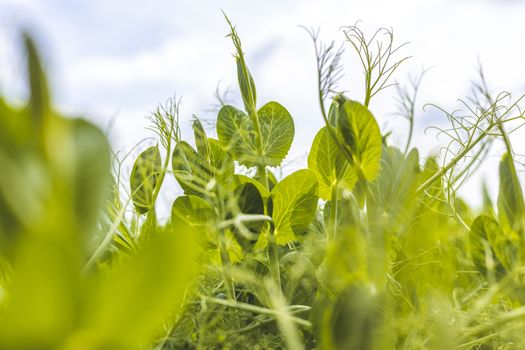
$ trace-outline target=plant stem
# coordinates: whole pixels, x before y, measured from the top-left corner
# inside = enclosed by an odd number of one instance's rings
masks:
[[[96,262],[102,255],[106,250],[109,245],[110,245],[114,235],[117,231],[124,217],[127,206],[131,200],[131,195],[129,200],[123,205],[121,209],[118,213],[111,227],[111,228],[93,254],[88,261],[84,266],[82,270],[83,273],[87,273]]]
[[[491,320],[491,322],[477,326],[466,332],[465,337],[474,336],[485,333],[485,332],[513,321],[518,320],[525,317],[525,306],[517,308]]]
[[[229,299],[235,300],[235,292],[233,280],[231,272],[231,263],[229,255],[225,241],[225,231],[220,229],[220,247],[219,245],[221,261],[223,277],[225,283],[226,289],[226,293]]]
[[[278,291],[282,293],[281,285],[279,261],[278,248],[274,231],[274,227],[273,223],[271,223],[268,235],[268,250],[270,266],[271,274],[273,279],[276,284]]]
[[[266,188],[269,189],[269,183],[267,173],[265,166],[261,165],[259,165],[258,168],[258,172],[261,184]]]
[[[332,185],[331,205],[330,206],[330,226],[327,235],[328,240],[330,240],[334,238],[336,234],[337,220],[337,206],[338,200],[337,202],[338,192],[338,181],[336,181],[336,183]]]
[[[311,328],[312,326],[311,322],[301,318],[290,315],[289,312],[284,312],[280,310],[276,310],[263,307],[255,305],[232,300],[227,300],[201,295],[199,296],[206,301],[221,305],[235,308],[246,311],[262,314],[270,315],[275,316],[284,314],[288,318],[296,323],[301,325],[306,328]]]
[[[416,192],[419,194],[423,192],[429,188],[433,183],[439,179],[450,169],[454,166],[471,150],[484,138],[495,125],[495,123],[491,123],[480,135],[469,144],[455,157],[439,171],[428,179],[422,184],[418,187]]]
[[[414,120],[413,115],[413,111],[411,117],[409,120],[409,130],[407,139],[405,147],[405,152],[404,150],[405,155],[409,153],[408,152],[410,148],[411,141],[413,136]]]

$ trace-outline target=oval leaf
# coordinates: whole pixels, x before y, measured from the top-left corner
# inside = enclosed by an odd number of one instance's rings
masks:
[[[181,220],[193,226],[201,226],[209,224],[213,224],[216,220],[216,213],[212,206],[205,200],[196,196],[188,195],[190,196],[180,196],[173,202],[171,216],[173,222]]]
[[[518,232],[523,229],[524,213],[525,215],[522,189],[517,175],[513,160],[509,153],[505,153],[503,156],[499,166],[499,173],[500,183],[498,199],[498,209],[500,221],[504,227],[508,227]]]
[[[219,183],[223,184],[231,179],[234,171],[234,167],[233,160],[229,154],[223,150],[218,141],[213,139],[208,139],[209,153],[209,161],[196,152],[187,142],[183,141],[178,142],[174,150],[172,157],[172,165],[174,176],[186,194],[202,196],[213,190]]]
[[[472,224],[469,237],[470,251],[471,257],[477,268],[484,274],[488,270],[487,262],[491,259],[496,260],[496,267],[500,270],[502,266],[509,271],[510,271],[515,264],[519,259],[519,236],[506,232],[501,228],[498,222],[486,215],[479,215]]]
[[[208,139],[205,132],[203,127],[200,121],[197,117],[194,117],[194,118],[192,126],[194,133],[196,147],[198,151],[199,154],[206,159],[208,158],[209,150]]]
[[[392,229],[397,225],[408,222],[411,218],[413,208],[416,203],[416,191],[419,181],[420,168],[419,163],[419,153],[415,148],[410,151],[406,157],[398,148],[386,146],[382,154],[381,170],[379,176],[369,185],[370,195],[367,204],[369,217],[371,218],[370,222],[374,224],[384,224],[386,219]]]
[[[348,166],[346,160],[338,148],[336,143],[331,136],[326,126],[317,133],[314,139],[308,158],[308,168],[314,172],[317,176],[319,181],[319,196],[326,200],[331,200],[333,187],[338,185],[341,181],[344,187],[351,189],[357,181],[357,176],[351,167]]]
[[[263,149],[264,165],[271,166],[279,166],[286,156],[289,150],[293,140],[295,132],[294,122],[290,114],[283,106],[276,102],[269,102],[259,109],[258,113],[261,127]]]
[[[160,152],[157,146],[152,146],[141,153],[137,158],[134,164],[130,180],[132,201],[138,213],[144,214],[151,210],[154,204],[153,201],[153,195],[157,185],[157,179],[162,169]]]
[[[262,154],[258,154],[256,131],[252,119],[245,113],[232,106],[225,106],[220,109],[217,121],[217,134],[222,145],[231,151],[237,161],[242,165],[249,167],[260,165],[267,166],[279,166],[288,153],[294,136],[295,130],[293,120],[287,110],[277,102],[269,102],[258,111],[262,145]]]
[[[304,233],[314,218],[317,207],[318,199],[318,181],[315,174],[307,169],[303,169],[295,172],[285,178],[275,186],[271,194],[271,198],[273,203],[273,211],[272,216],[274,223],[274,232],[277,244],[284,245],[296,240],[296,235]]]
[[[354,162],[354,166],[360,170],[367,181],[373,181],[377,176],[379,172],[382,146],[382,139],[379,127],[374,117],[367,107],[356,101],[346,100],[345,102],[338,105],[336,117],[337,119],[336,123],[339,135],[352,156]]]

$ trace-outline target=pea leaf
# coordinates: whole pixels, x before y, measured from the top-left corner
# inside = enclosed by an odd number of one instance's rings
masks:
[[[208,180],[211,178],[211,174],[205,165],[205,161],[186,141],[180,141],[175,146],[172,157],[172,165],[173,173],[177,181],[183,189],[185,194],[192,195],[201,195],[206,192],[205,190],[208,184]]]
[[[331,200],[333,187],[337,185],[340,181],[344,187],[351,189],[357,181],[357,176],[351,167],[349,167],[345,158],[338,148],[336,143],[331,136],[326,125],[316,135],[312,144],[308,158],[308,168],[316,174],[319,181],[319,196],[326,200]]]
[[[150,211],[153,207],[153,196],[157,183],[157,179],[162,169],[160,152],[157,146],[152,146],[141,153],[137,158],[134,164],[130,180],[132,200],[138,213],[144,214]]]
[[[256,87],[252,76],[247,66],[245,65],[244,58],[238,57],[236,60],[237,65],[238,83],[241,93],[242,98],[245,106],[246,111],[250,111],[251,108],[255,108],[256,104]],[[239,55],[243,53],[241,52]]]
[[[194,148],[185,141],[178,142],[174,150],[172,157],[172,165],[174,176],[186,194],[191,195],[203,196],[215,188],[218,183],[224,183],[232,177],[234,170],[233,160],[229,154],[223,150],[218,141],[213,139],[208,139],[209,153],[209,161],[196,152]]]
[[[406,157],[398,148],[392,147],[385,147],[382,154],[381,169],[379,176],[369,185],[369,193],[367,205],[371,224],[381,224],[380,221],[389,222],[389,226],[392,228],[404,222],[410,220],[415,200],[416,191],[419,181],[420,168],[419,163],[419,155],[417,149],[412,149]]]
[[[331,126],[336,127],[337,125],[337,121],[339,118],[339,110],[340,112],[342,105],[347,101],[351,101],[341,93],[335,96],[330,107],[328,115],[328,119]]]
[[[226,149],[230,150],[236,160],[242,165],[249,167],[260,165],[267,166],[279,166],[288,153],[294,136],[295,130],[293,120],[287,110],[277,102],[270,102],[259,109],[258,114],[261,134],[262,148],[262,154],[258,154],[257,149],[257,137],[253,120],[245,113],[232,106],[227,105],[222,107],[217,118],[217,132],[220,142]]]
[[[206,159],[208,157],[209,151],[208,139],[205,132],[200,120],[196,117],[195,116],[192,126],[194,133],[196,147],[197,149],[199,154]]]
[[[266,202],[270,196],[270,192],[258,181],[249,177],[245,176],[246,175],[235,174],[234,177],[234,182],[235,188],[237,188],[242,185],[248,183],[249,183],[253,184],[257,189],[261,196],[264,202]]]
[[[238,210],[231,213],[232,216],[238,214],[239,212],[245,214],[264,214],[264,204],[265,202],[260,192],[255,184],[251,182],[245,182],[237,187],[234,192],[237,199],[238,206]],[[246,250],[252,247],[255,240],[257,240],[258,234],[260,233],[264,223],[261,221],[254,221],[252,222],[245,222],[244,225],[249,232],[247,233],[240,231],[236,226],[232,230],[239,244]]]
[[[213,176],[217,178],[220,183],[225,185],[229,183],[232,179],[234,172],[234,163],[233,159],[230,154],[226,152],[218,140],[210,138],[208,138],[209,150],[209,163]]]
[[[234,264],[239,262],[239,261],[243,260],[244,256],[243,248],[238,242],[234,234],[230,230],[226,230],[222,238],[224,246],[229,255],[230,263]],[[205,255],[209,262],[217,266],[222,266],[221,255],[221,249],[217,239],[213,241],[209,241],[207,247]]]
[[[318,199],[318,182],[314,173],[306,168],[295,172],[288,176],[278,183],[272,191],[271,196],[273,207],[272,217],[274,222],[274,232],[277,244],[284,245],[297,239],[296,235],[304,233],[314,218],[317,207]]]
[[[78,229],[88,232],[94,228],[99,215],[99,211],[107,194],[106,189],[110,182],[110,161],[109,145],[104,134],[101,130],[89,123],[81,119],[72,119],[71,137],[74,142],[75,156],[72,160],[74,163],[74,180],[75,200],[74,207]]]
[[[336,222],[335,226],[338,230],[343,231],[349,227],[359,227],[361,224],[360,219],[359,206],[357,201],[355,197],[352,193],[348,191],[344,191],[341,196],[337,200],[337,211]],[[331,217],[330,217],[332,206],[335,201],[331,200],[325,203],[323,210],[323,217],[324,225],[328,228],[331,224]]]
[[[192,226],[201,226],[215,223],[216,217],[216,213],[212,206],[205,200],[196,196],[191,195],[187,196],[180,196],[173,202],[171,216],[173,223],[181,220]]]
[[[169,225],[163,233],[144,244],[136,254],[124,257],[111,266],[106,278],[91,289],[93,295],[89,297],[92,304],[86,305],[87,314],[85,318],[86,330],[78,335],[78,347],[71,346],[70,349],[81,348],[83,344],[96,341],[94,348],[133,349],[143,346],[149,347],[167,319],[180,310],[185,291],[193,271],[194,262],[198,253],[196,237],[191,234],[191,229],[182,222],[175,225]],[[84,338],[87,335],[95,338]]]
[[[357,350],[385,349],[394,348],[392,338],[388,333],[389,324],[384,312],[385,298],[383,294],[372,292],[368,289],[358,284],[347,287],[335,300],[331,300],[326,297],[320,299],[318,303],[314,305],[313,316],[314,330],[319,340],[320,347],[324,349],[340,349]]]
[[[497,205],[499,218],[504,227],[508,227],[518,232],[524,228],[525,212],[522,189],[518,178],[516,172],[512,157],[507,153],[505,153],[500,161],[499,170],[500,185]]]
[[[51,103],[47,80],[36,46],[32,39],[29,35],[25,34],[24,39],[25,48],[28,58],[28,75],[30,86],[30,91],[31,95],[30,104],[31,113],[36,130],[43,132],[44,119],[51,113]]]
[[[502,266],[509,271],[512,269],[519,260],[520,253],[519,248],[519,237],[515,232],[503,230],[498,222],[486,215],[481,215],[476,218],[472,224],[469,239],[471,258],[481,272],[485,273],[487,269],[487,253],[496,258],[496,268]]]
[[[237,188],[235,192],[236,192],[238,199],[239,208],[242,213],[249,214],[264,214],[264,203],[263,198],[257,187],[253,183],[247,182]]]
[[[356,101],[345,100],[341,94],[339,98],[341,100],[336,107],[337,111],[335,115],[337,119],[336,123],[338,134],[352,157],[354,163],[353,166],[361,172],[367,181],[373,181],[379,173],[382,144],[382,139],[379,127],[374,117],[368,108]]]
[[[291,304],[312,305],[318,289],[318,284],[315,267],[312,263],[307,255],[298,251],[291,251],[281,258],[283,292]]]

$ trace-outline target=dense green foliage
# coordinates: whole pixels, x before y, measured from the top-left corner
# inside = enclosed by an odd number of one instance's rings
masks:
[[[28,62],[29,104],[19,109],[0,99],[0,349],[508,349],[525,348],[525,338],[520,331],[525,325],[525,203],[506,126],[514,127],[524,119],[518,102],[505,93],[492,97],[481,74],[464,114],[444,112],[451,126],[439,131],[451,139],[441,154],[421,159],[417,148],[411,148],[417,82],[412,91],[400,89],[400,111],[407,118],[409,133],[404,150],[389,142],[388,133],[382,131],[369,107],[375,95],[389,85],[389,79],[406,58],[398,59],[391,32],[381,29],[368,39],[358,27],[344,27],[344,35],[361,59],[365,76],[365,102],[350,99],[337,89],[341,51],[318,42],[316,32],[311,32],[316,51],[320,111],[325,124],[313,139],[306,167],[279,179],[271,172],[282,164],[294,139],[294,120],[284,106],[272,100],[258,107],[255,79],[249,71],[236,28],[229,22],[233,42],[243,108],[223,104],[217,114],[216,139],[210,137],[197,116],[193,121],[193,141],[183,138],[179,125],[178,102],[173,100],[153,113],[150,121],[159,141],[137,155],[128,181],[121,168],[123,160],[112,154],[104,134],[85,120],[60,116],[53,108],[44,73],[31,38],[24,38]],[[499,195],[495,206],[484,188],[482,210],[473,209],[455,194],[500,139],[505,148],[499,167]],[[174,176],[184,194],[174,199],[169,220],[158,222],[155,205],[166,176]]]

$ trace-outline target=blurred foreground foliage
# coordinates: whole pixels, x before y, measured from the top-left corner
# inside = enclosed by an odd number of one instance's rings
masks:
[[[162,334],[162,324],[179,311],[192,270],[191,262],[196,256],[196,243],[184,224],[162,227],[131,254],[120,253],[107,256],[98,268],[86,265],[91,255],[94,237],[113,234],[102,224],[103,212],[112,195],[111,154],[105,135],[96,127],[82,119],[62,117],[53,110],[45,76],[33,42],[27,35],[24,40],[27,57],[30,98],[27,106],[19,109],[0,99],[0,248],[1,252],[0,315],[0,349],[127,349],[147,347],[154,339]],[[119,225],[114,220],[111,225]]]

